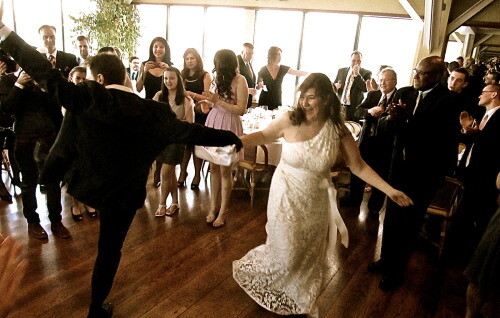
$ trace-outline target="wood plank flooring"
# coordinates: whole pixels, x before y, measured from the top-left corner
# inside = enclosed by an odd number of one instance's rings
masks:
[[[209,206],[209,192],[203,181],[198,192],[185,188],[180,190],[181,210],[175,217],[155,218],[154,213],[158,203],[158,190],[152,187],[151,178],[148,184],[148,196],[143,208],[139,210],[128,234],[123,250],[123,256],[114,286],[108,300],[115,305],[115,317],[133,317],[228,318],[232,317],[249,318],[280,317],[259,307],[232,279],[232,261],[240,258],[253,248],[265,242],[265,231],[267,194],[259,191],[252,209],[248,194],[243,191],[233,191],[231,202],[231,213],[225,226],[220,229],[214,229],[203,221]],[[411,257],[404,285],[395,291],[386,293],[378,289],[379,276],[368,274],[365,266],[379,256],[382,228],[379,221],[367,218],[363,206],[360,212],[354,209],[340,209],[349,231],[350,239],[349,250],[338,244],[328,283],[319,300],[321,317],[463,317],[465,312],[465,296],[466,282],[462,274],[462,268],[438,264],[434,250],[423,243]],[[22,205],[20,197],[11,204],[0,201],[0,233],[12,236],[23,245],[29,268],[21,287],[15,308],[9,317],[48,317],[85,317],[90,299],[90,278],[96,254],[99,221],[85,216],[84,222],[72,221],[68,199],[63,194],[63,222],[71,231],[73,238],[66,240],[52,236],[45,206],[45,195],[38,193],[38,202],[42,225],[49,234],[49,241],[42,241],[28,237],[26,223],[22,213]],[[11,184],[4,171],[3,178],[9,188]]]

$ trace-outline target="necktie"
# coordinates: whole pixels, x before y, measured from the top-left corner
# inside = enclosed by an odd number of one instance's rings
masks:
[[[385,109],[387,105],[388,99],[387,100],[387,95],[384,94],[383,99],[380,101],[378,106],[380,106],[384,108]]]
[[[48,58],[51,63],[53,68],[55,68],[56,62],[55,57],[53,55],[49,55],[49,58]]]
[[[423,97],[423,93],[420,91],[419,90],[419,94],[416,101],[415,107],[413,111],[413,115],[415,115],[417,109]]]
[[[137,80],[137,72],[133,72],[132,75],[132,80]]]
[[[352,86],[354,79],[353,73],[351,72],[346,86],[343,93],[342,102],[345,105],[350,105],[350,90]]]
[[[485,114],[481,121],[479,126],[479,130],[483,130],[488,120],[489,116],[488,114]]]

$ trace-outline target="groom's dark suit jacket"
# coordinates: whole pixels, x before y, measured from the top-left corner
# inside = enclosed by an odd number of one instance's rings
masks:
[[[240,73],[240,74],[244,76],[246,78],[247,82],[249,88],[255,88],[256,84],[256,76],[254,72],[253,71],[253,67],[251,63],[249,63],[250,67],[247,67],[241,55],[237,55]],[[249,94],[248,100],[247,107],[250,107],[252,104],[252,95]]]
[[[86,204],[102,211],[113,210],[135,210],[142,206],[146,196],[145,185],[151,165],[157,156],[170,143],[209,145],[221,145],[234,144],[241,147],[241,141],[232,132],[212,129],[178,120],[167,104],[142,99],[133,93],[113,88],[108,89],[94,81],[86,81],[78,85],[70,83],[62,77],[60,71],[52,68],[50,62],[25,42],[13,31],[0,45],[6,51],[39,83],[46,86],[49,93],[57,98],[66,109],[73,114],[74,122],[69,129],[62,129],[47,159],[44,173],[47,179],[59,178],[64,174],[68,184],[68,193]],[[71,150],[68,144],[74,146]]]

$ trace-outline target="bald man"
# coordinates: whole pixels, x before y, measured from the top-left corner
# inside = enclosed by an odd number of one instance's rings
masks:
[[[452,172],[456,165],[458,138],[460,128],[456,104],[457,94],[440,85],[440,78],[445,69],[444,61],[439,56],[431,56],[421,60],[414,70],[414,85],[397,90],[394,99],[399,104],[388,107],[388,115],[379,120],[379,129],[395,136],[389,182],[409,195],[414,202],[413,206],[402,208],[388,202],[384,222],[381,257],[377,262],[369,264],[368,270],[373,273],[381,273],[382,277],[379,286],[382,290],[392,290],[402,283],[406,265],[423,222],[426,210],[439,187],[444,184],[444,177]]]

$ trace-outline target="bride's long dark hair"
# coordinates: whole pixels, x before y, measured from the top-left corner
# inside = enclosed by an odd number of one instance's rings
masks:
[[[232,81],[238,72],[238,65],[237,58],[234,52],[230,50],[226,49],[221,50],[217,51],[214,57],[214,70],[216,73],[215,82],[217,86],[217,92],[220,97],[226,99],[231,100],[232,98],[231,85]]]
[[[305,94],[308,89],[313,88],[316,90],[316,96],[320,98],[321,101],[326,101],[326,104],[323,109],[323,113],[324,117],[331,120],[341,131],[345,130],[344,120],[341,114],[341,106],[338,98],[333,89],[332,84],[327,76],[322,73],[311,73],[298,88],[301,94]],[[305,119],[305,114],[301,106],[297,102],[297,105],[289,115],[293,126],[299,126]]]

